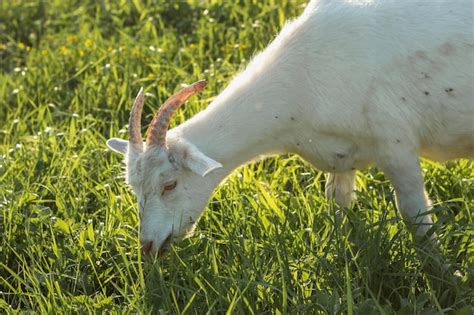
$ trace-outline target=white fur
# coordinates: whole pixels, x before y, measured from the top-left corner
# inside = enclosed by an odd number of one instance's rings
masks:
[[[143,156],[128,158],[127,169],[128,179],[143,206],[141,240],[153,242],[152,251],[157,251],[169,233],[178,239],[189,233],[203,210],[213,190],[232,170],[259,157],[288,152],[298,154],[318,168],[331,173],[326,190],[328,198],[334,196],[340,205],[348,207],[353,196],[356,170],[375,164],[384,171],[395,187],[399,209],[406,222],[414,225],[415,235],[425,235],[432,222],[429,215],[420,215],[427,211],[429,203],[425,196],[419,163],[419,156],[438,161],[474,157],[474,67],[473,0],[412,0],[336,1],[310,1],[305,11],[299,18],[287,24],[275,40],[249,64],[205,110],[167,133],[168,150],[164,152],[145,152]],[[208,158],[211,162],[208,171],[193,171],[190,150],[197,159]],[[161,197],[164,182],[177,179],[177,188]]]

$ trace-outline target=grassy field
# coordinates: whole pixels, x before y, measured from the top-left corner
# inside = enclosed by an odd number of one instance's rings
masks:
[[[472,314],[474,271],[474,163],[465,160],[441,165],[424,162],[423,168],[427,189],[435,204],[436,227],[443,253],[449,261],[456,263],[461,274],[450,306],[442,306],[443,292],[436,292],[422,268],[407,229],[394,209],[393,188],[376,168],[358,175],[358,200],[353,210],[346,213],[352,223],[349,235],[335,221],[336,207],[323,199],[324,175],[294,155],[272,158],[237,170],[214,194],[193,237],[174,245],[166,258],[160,260],[143,258],[139,250],[137,213],[134,197],[123,182],[121,158],[105,148],[105,140],[111,136],[127,137],[126,126],[133,97],[141,85],[152,95],[147,100],[143,121],[149,121],[161,102],[184,83],[206,78],[210,86],[198,97],[192,99],[172,122],[177,125],[204,108],[255,53],[267,45],[288,18],[297,16],[303,9],[304,0],[176,1],[159,0],[81,1],[43,1],[11,0],[0,3],[0,313],[22,311],[47,313],[120,312],[172,314],[263,314],[353,314],[433,314],[455,309],[457,314]]]

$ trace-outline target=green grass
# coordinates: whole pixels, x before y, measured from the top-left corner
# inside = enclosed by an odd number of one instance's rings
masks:
[[[193,237],[174,245],[168,256],[160,260],[144,259],[139,251],[137,214],[134,197],[123,182],[121,158],[105,148],[105,140],[111,136],[126,137],[126,126],[133,97],[141,85],[152,95],[147,100],[143,121],[149,121],[161,102],[183,84],[204,78],[210,83],[206,91],[189,102],[172,123],[178,124],[204,108],[226,85],[252,55],[267,45],[288,18],[297,16],[302,10],[303,0],[178,1],[154,0],[86,1],[40,1],[13,0],[0,2],[0,313],[19,311],[49,312],[115,312],[183,314],[222,313],[255,314],[270,313],[393,314],[440,313],[447,306],[441,306],[442,293],[435,291],[424,271],[408,232],[394,208],[393,190],[383,174],[374,169],[358,175],[358,200],[353,210],[347,212],[352,228],[349,236],[335,221],[337,208],[323,200],[324,175],[293,155],[273,158],[237,170],[213,195]],[[456,264],[462,276],[455,286],[457,292],[450,307],[462,314],[471,314],[473,301],[474,251],[474,163],[464,160],[443,165],[423,163],[427,189],[435,204],[436,229],[446,258]]]

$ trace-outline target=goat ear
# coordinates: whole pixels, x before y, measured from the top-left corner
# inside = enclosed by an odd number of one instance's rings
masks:
[[[112,150],[119,153],[124,154],[126,154],[128,147],[128,141],[126,140],[121,139],[117,138],[111,138],[106,141],[106,145]]]
[[[190,144],[186,149],[183,154],[182,161],[185,167],[186,167],[195,173],[204,177],[215,169],[222,168],[222,164],[214,160],[207,156],[194,146]]]

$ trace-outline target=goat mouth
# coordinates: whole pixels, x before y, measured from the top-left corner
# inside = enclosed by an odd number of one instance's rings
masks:
[[[165,239],[161,245],[159,250],[158,250],[157,254],[159,257],[163,257],[169,250],[171,245],[172,239],[172,233],[170,233],[166,239]]]

